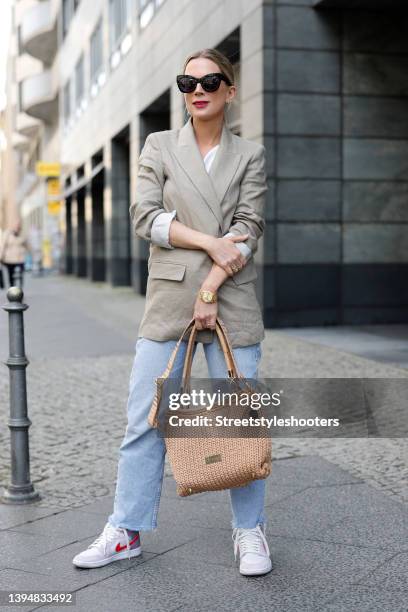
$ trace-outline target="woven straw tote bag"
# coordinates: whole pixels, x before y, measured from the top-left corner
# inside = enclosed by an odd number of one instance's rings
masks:
[[[169,460],[176,483],[178,495],[185,496],[206,491],[222,490],[247,485],[253,480],[266,478],[271,472],[271,458],[272,444],[270,434],[262,426],[260,437],[254,437],[254,433],[249,434],[247,428],[240,428],[238,437],[236,431],[232,436],[224,426],[220,433],[213,428],[205,428],[200,435],[190,434],[191,428],[184,428],[185,436],[172,435],[173,428],[165,417],[163,433]],[[184,330],[173,351],[164,373],[156,379],[156,393],[147,420],[152,427],[159,427],[159,409],[162,397],[162,388],[165,381],[170,375],[179,346],[188,330],[191,330],[185,357],[180,393],[189,391],[193,348],[198,329],[193,318]],[[235,360],[225,326],[219,317],[216,321],[216,332],[227,366],[229,387],[228,392],[235,392],[240,399],[243,394],[250,395],[256,392],[239,372]],[[229,417],[247,417],[249,408],[244,402],[236,401],[235,403],[215,404],[208,412],[206,408],[178,408],[177,413],[178,417],[185,417],[225,415]],[[263,416],[263,407],[256,411],[256,416]],[[167,406],[166,416],[170,412]]]

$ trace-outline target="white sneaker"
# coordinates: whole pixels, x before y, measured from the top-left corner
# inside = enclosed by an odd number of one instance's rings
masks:
[[[116,528],[107,523],[106,524],[103,531],[86,550],[76,555],[71,562],[78,567],[87,568],[97,568],[118,560],[135,557],[141,554],[140,536],[137,532],[130,542],[126,528]]]
[[[262,530],[261,524],[252,529],[234,528],[232,536],[234,543],[234,555],[236,560],[238,551],[240,555],[240,573],[244,575],[261,575],[269,572],[272,568],[272,563],[270,557],[269,547],[264,534],[265,528]]]

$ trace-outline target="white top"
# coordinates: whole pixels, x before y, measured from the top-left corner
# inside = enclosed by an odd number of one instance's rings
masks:
[[[176,212],[174,209],[174,211],[161,213],[153,220],[151,231],[151,240],[153,244],[170,249],[174,248],[169,242],[169,233],[171,221],[175,218]],[[209,150],[203,158],[204,166],[208,174],[220,145],[218,144]],[[252,251],[245,243],[241,242],[235,244],[244,256],[249,257]],[[229,232],[223,236],[234,235]]]
[[[207,173],[209,172],[217,151],[219,147],[219,144],[209,150],[203,159],[204,163]]]

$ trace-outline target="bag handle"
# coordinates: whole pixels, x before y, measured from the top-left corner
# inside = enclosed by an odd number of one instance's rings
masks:
[[[158,415],[163,386],[165,381],[169,376],[182,340],[186,333],[191,327],[191,331],[187,347],[183,368],[181,392],[189,385],[191,373],[193,349],[195,339],[198,331],[193,317],[184,330],[171,355],[167,367],[161,376],[156,378],[156,391],[148,417],[148,423],[153,427],[158,427]],[[225,325],[221,319],[217,317],[215,330],[223,352],[227,367],[228,377],[232,379],[241,379],[245,381],[245,377],[239,372]]]
[[[228,355],[227,367],[230,377],[235,378],[244,378],[243,374],[239,371],[229,337],[224,323],[221,318],[217,317],[216,324],[218,324],[218,336],[221,346],[223,349],[224,355]]]
[[[147,420],[151,427],[158,427],[158,414],[159,406],[162,394],[162,388],[166,379],[168,378],[173,367],[175,359],[181,343],[187,331],[195,326],[195,319],[193,318],[186,326],[173,350],[163,374],[155,379],[156,385],[156,391]]]
[[[182,380],[180,387],[180,392],[186,392],[190,390],[190,386],[189,384],[190,380],[193,357],[194,342],[195,342],[198,331],[196,324],[194,322],[189,338],[186,351],[183,367]]]
[[[228,377],[232,380],[238,381],[243,384],[243,388],[249,392],[253,392],[254,390],[248,382],[246,377],[242,374],[238,368],[225,324],[220,317],[217,317],[215,330],[223,352],[227,367]],[[194,325],[190,336],[186,354],[183,371],[181,390],[182,392],[190,390],[190,382],[192,362],[193,344],[194,343],[197,331]]]
[[[226,362],[227,367],[228,377],[234,379],[244,377],[239,373],[230,342],[224,325],[221,319],[217,318],[215,330]],[[195,324],[190,335],[185,358],[182,379],[181,392],[187,392],[190,388],[189,382],[190,383],[193,354],[193,346],[197,333],[197,329]]]

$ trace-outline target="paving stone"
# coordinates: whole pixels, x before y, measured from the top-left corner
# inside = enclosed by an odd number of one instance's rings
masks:
[[[36,504],[20,505],[12,504],[14,505],[4,504],[0,503],[0,530],[7,529],[47,516],[63,511],[59,508],[52,508],[37,506]]]
[[[77,509],[85,513],[99,514],[103,515],[107,517],[112,513],[113,508],[114,496],[107,496],[87,504],[81,506]]]
[[[216,566],[207,567],[202,563],[190,563],[187,572],[185,566],[179,568],[175,567],[167,560],[163,554],[146,563],[106,579],[100,586],[99,593],[92,591],[100,600],[102,592],[104,600],[116,601],[116,610],[119,601],[122,610],[123,602],[126,606],[128,598],[134,598],[135,610],[164,611],[168,612],[176,609],[182,605],[190,605],[190,610],[195,609],[199,610],[204,600],[211,602],[215,596],[225,595],[227,589],[237,590],[242,589],[242,577],[233,569]],[[78,596],[80,603],[84,594],[91,603],[90,586],[85,592]],[[126,591],[124,602],[122,598]]]
[[[246,612],[254,609],[258,612],[271,612],[271,610],[281,610],[287,612],[317,612],[324,609],[324,605],[330,595],[333,596],[339,589],[305,589],[301,588],[291,589],[287,589],[284,585],[277,587],[275,584],[273,589],[263,590],[259,590],[256,596],[244,586],[240,594],[225,597],[225,596],[213,601],[209,606],[205,603],[199,608],[200,612],[213,612],[214,609],[221,612],[241,612]],[[188,612],[189,608],[185,605],[177,609],[181,612]],[[248,581],[255,582],[256,579],[249,578]]]
[[[17,592],[24,591],[44,591],[42,592],[56,591],[64,593],[70,592],[71,585],[63,580],[52,578],[36,573],[7,568],[0,571],[0,590]],[[5,607],[1,606],[2,612],[5,610],[9,612],[17,610],[30,610],[37,609],[40,604],[36,603],[32,605],[22,606],[13,605]],[[76,609],[73,605],[67,609]]]
[[[372,587],[352,586],[338,595],[331,601],[325,603],[325,612],[343,612],[353,610],[358,610],[358,612],[382,612],[386,611],[399,612],[407,612],[407,592],[387,590],[381,587]]]
[[[146,599],[143,595],[141,599],[136,591],[126,588],[122,590],[105,589],[103,583],[88,586],[76,592],[76,605],[73,609],[79,612],[147,612],[172,612],[179,608],[177,604],[172,607],[167,606],[165,597],[152,595],[150,599],[149,606],[146,606]],[[53,612],[61,612],[61,607],[57,607],[50,605],[45,605],[38,609],[42,611]],[[170,601],[174,601],[175,597],[170,597]],[[142,593],[143,593],[143,587],[139,586]]]
[[[313,487],[336,484],[359,482],[360,480],[334,464],[318,456],[304,456],[301,458],[297,458],[281,461],[277,460],[272,463],[272,471],[270,477],[273,485],[285,485],[307,487]]]
[[[393,558],[393,552],[383,550],[316,541],[270,536],[266,533],[274,568],[268,579],[274,583],[296,589],[318,588],[324,584],[327,588],[340,589],[347,583],[352,583],[364,578],[368,570],[374,571],[379,564]],[[238,566],[234,559],[231,534],[226,531],[204,530],[195,541],[187,543],[164,554],[163,558],[173,567],[188,569],[190,563],[197,561],[207,564],[234,568]]]
[[[371,571],[358,582],[363,586],[368,585],[379,586],[384,589],[408,591],[408,553],[399,553],[378,566],[375,571]]]
[[[72,560],[75,555],[84,550],[94,541],[94,536],[84,540],[67,545],[60,548],[30,559],[24,559],[8,565],[10,567],[24,571],[37,573],[45,576],[54,577],[59,580],[63,580],[65,584],[73,584],[74,588],[90,584],[97,583],[106,578],[140,564],[145,562],[155,555],[144,551],[141,556],[129,559],[124,559],[99,568],[85,569],[87,568],[79,568],[73,565]]]
[[[395,551],[408,549],[408,512],[405,506],[388,498],[368,485],[361,484],[337,485],[307,489],[273,505],[269,527],[271,534],[299,538],[309,538],[365,547],[375,547],[381,549]]]
[[[34,557],[40,554],[45,553],[58,548],[65,543],[58,533],[51,533],[46,536],[42,534],[34,534],[9,530],[4,530],[0,532],[0,568],[6,567],[10,564],[22,559]],[[71,541],[78,539],[74,537]]]
[[[199,534],[195,525],[190,524],[190,521],[186,520],[185,514],[180,513],[167,517],[159,516],[157,529],[147,532],[141,532],[141,542],[143,550],[151,553],[160,554],[193,540],[197,538]]]
[[[205,501],[202,499],[196,501],[179,499],[166,498],[160,505],[158,520],[159,525],[163,524],[167,525],[172,523],[177,524],[180,516],[183,516],[183,525],[193,527],[212,527],[216,526],[220,529],[231,529],[231,519],[232,517],[230,505],[211,501]]]
[[[68,510],[55,515],[42,518],[34,522],[25,524],[14,528],[13,531],[17,533],[22,533],[42,535],[48,538],[54,535],[58,537],[61,545],[67,544],[86,537],[90,535],[101,533],[106,522],[101,516],[89,513],[85,513],[78,510]]]
[[[366,575],[367,570],[374,571],[380,563],[386,562],[393,557],[393,551],[387,551],[371,548],[366,548],[319,541],[304,540],[288,537],[289,538],[271,536],[266,532],[274,567],[273,573],[275,577],[282,576],[294,588],[299,587],[300,589],[317,588],[322,585],[330,589],[340,589],[346,583],[353,583]]]

